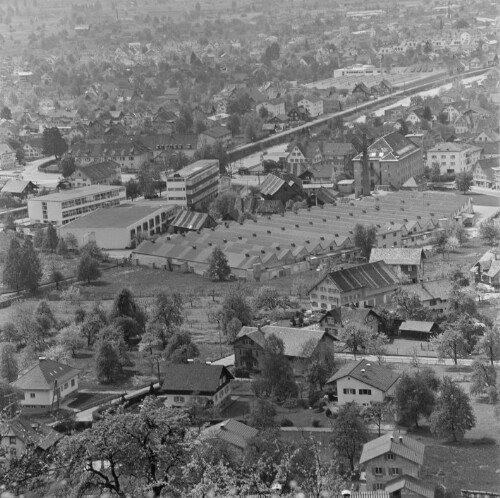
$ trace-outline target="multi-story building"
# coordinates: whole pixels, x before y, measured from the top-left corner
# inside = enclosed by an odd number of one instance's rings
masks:
[[[106,161],[99,163],[94,163],[83,166],[77,166],[75,170],[69,179],[73,187],[83,187],[97,184],[106,185],[111,185],[113,182],[121,180],[121,174],[120,165],[113,161]]]
[[[211,200],[217,196],[219,188],[220,180],[219,161],[210,159],[197,161],[168,176],[166,184],[167,200],[171,203],[177,204],[183,207],[199,208],[202,204]]]
[[[368,175],[369,189],[374,191],[375,187],[384,185],[399,188],[410,178],[418,175],[423,174],[423,162],[421,149],[414,142],[397,132],[393,132],[380,138],[368,147],[367,168],[366,172],[363,171],[363,164],[364,160],[362,152],[353,158],[353,162],[355,186],[356,192],[362,192],[365,196],[370,194],[367,192],[363,192],[363,183],[364,175]]]
[[[0,143],[0,169],[11,169],[15,168],[17,162],[16,157],[16,152],[9,144],[5,143]]]
[[[256,111],[259,112],[260,108],[265,108],[269,114],[273,116],[284,115],[286,111],[285,106],[285,101],[279,98],[275,98],[261,103],[256,106]]]
[[[481,151],[481,147],[461,143],[451,142],[444,142],[435,145],[427,151],[427,163],[429,167],[436,163],[440,165],[440,171],[442,175],[451,174],[456,174],[465,171],[471,172],[480,157]]]
[[[57,225],[64,225],[84,215],[102,207],[110,207],[118,205],[126,200],[126,188],[121,186],[91,185],[91,186],[69,190],[34,198],[28,200],[28,215],[31,221],[37,223],[54,223]]]
[[[326,310],[343,306],[353,305],[363,308],[387,303],[390,297],[400,284],[400,280],[391,267],[382,261],[368,263],[349,268],[336,271],[329,273],[313,286],[309,293],[312,310]]]
[[[197,147],[200,148],[207,145],[211,146],[219,142],[226,146],[228,145],[232,138],[232,132],[227,128],[223,126],[215,126],[210,128],[199,134]]]
[[[321,98],[314,96],[310,96],[302,99],[298,103],[298,105],[304,107],[307,111],[311,117],[315,117],[319,116],[323,114],[323,101]]]

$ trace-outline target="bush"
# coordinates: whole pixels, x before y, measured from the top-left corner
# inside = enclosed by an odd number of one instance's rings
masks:
[[[328,407],[325,412],[325,414],[327,417],[331,417],[332,415],[332,413],[330,409]]]
[[[320,420],[315,418],[315,419],[312,420],[312,427],[317,428],[321,426],[321,422]]]
[[[319,406],[318,402],[322,396],[322,392],[320,391],[314,391],[309,393],[308,401],[310,406],[314,408]]]
[[[287,418],[285,418],[280,421],[280,426],[283,427],[289,427],[294,426],[293,422],[289,419]]]
[[[307,400],[303,399],[298,399],[298,406],[303,409],[307,409],[309,406],[309,404]]]
[[[488,397],[490,405],[491,404],[496,404],[498,401],[498,392],[495,386],[489,386],[487,390]]]

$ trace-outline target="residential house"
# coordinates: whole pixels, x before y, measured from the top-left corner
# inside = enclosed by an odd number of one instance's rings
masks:
[[[293,107],[287,114],[288,117],[291,122],[306,121],[310,120],[310,115],[304,107],[299,106],[297,107]]]
[[[433,335],[437,334],[440,330],[439,326],[433,321],[427,321],[407,320],[402,322],[400,326],[399,325],[398,335],[404,338],[410,339],[414,339],[422,341],[428,341]]]
[[[287,171],[295,176],[299,176],[306,170],[306,166],[308,162],[306,152],[302,146],[302,145],[297,143],[293,145],[286,158]]]
[[[378,261],[331,272],[325,276],[310,289],[309,294],[312,310],[325,310],[343,306],[354,305],[362,308],[385,304],[389,301],[391,296],[400,284],[400,279],[391,267],[382,261]]]
[[[425,281],[404,286],[403,290],[411,296],[416,295],[425,307],[429,309],[437,316],[445,312],[450,307],[448,302],[454,285],[447,279],[439,279],[441,280]]]
[[[364,160],[362,152],[353,158],[354,175],[356,190],[364,195],[370,195],[364,190],[373,190],[378,186],[389,185],[397,189],[410,178],[423,174],[423,168],[422,151],[414,142],[397,132],[393,132],[380,138],[368,147],[368,169],[364,171]]]
[[[384,112],[384,120],[387,121],[393,122],[398,120],[404,118],[405,114],[407,110],[407,106],[398,106],[387,109]]]
[[[310,96],[304,98],[298,102],[298,106],[305,108],[311,118],[320,116],[324,113],[323,108],[323,101],[321,98],[314,96]]]
[[[268,101],[265,101],[257,105],[256,108],[257,114],[261,108],[265,108],[268,112],[270,116],[274,116],[283,115],[286,113],[285,106],[285,100],[280,98],[276,98]]]
[[[112,185],[113,183],[121,180],[121,172],[120,165],[116,162],[109,160],[107,161],[77,166],[74,172],[69,178],[72,188],[91,186],[89,185]]]
[[[367,308],[337,307],[339,308],[332,308],[324,313],[318,322],[320,327],[336,337],[342,329],[348,325],[353,325],[359,327],[364,327],[369,329],[374,333],[378,333],[382,331],[383,319],[374,310]]]
[[[364,472],[366,481],[366,490],[371,491],[386,490],[387,484],[395,479],[408,476],[420,482],[421,471],[424,461],[425,445],[418,441],[407,436],[392,432],[379,437],[364,444],[359,463]],[[407,494],[397,496],[411,496]]]
[[[32,446],[41,457],[44,452],[55,445],[64,435],[56,431],[50,427],[30,420],[20,415],[14,418],[5,420],[2,426],[2,430],[0,436],[0,446],[4,451],[4,457],[0,456],[0,463],[5,460],[22,458],[28,446]]]
[[[10,169],[14,169],[17,165],[16,151],[7,143],[0,143],[0,169],[6,170]]]
[[[415,283],[422,279],[424,271],[424,265],[425,253],[422,248],[401,248],[372,248],[370,255],[370,262],[383,261],[387,264],[392,267],[396,274],[404,281],[408,281]]]
[[[497,249],[493,249],[486,252],[473,266],[470,270],[471,279],[475,282],[482,282],[489,285],[500,286],[500,251]]]
[[[44,357],[40,357],[38,362],[21,373],[17,380],[11,383],[13,387],[20,391],[23,397],[20,402],[22,409],[31,409],[45,411],[59,406],[60,401],[78,390],[78,382],[79,370],[67,365]]]
[[[234,419],[229,419],[204,429],[201,433],[201,437],[206,440],[216,439],[224,442],[237,452],[240,456],[244,452],[247,447],[250,440],[256,436],[259,432],[258,430],[239,421]]]
[[[11,179],[6,182],[6,183],[0,190],[1,194],[8,194],[14,197],[17,197],[21,199],[25,199],[29,196],[36,192],[38,188],[34,183],[30,181]]]
[[[322,151],[323,161],[332,165],[333,167],[334,175],[345,174],[353,175],[353,165],[352,161],[356,154],[356,150],[351,142],[340,142],[324,141],[322,144]]]
[[[269,174],[265,177],[260,186],[260,195],[266,200],[281,201],[285,205],[288,200],[303,196],[302,183],[296,176],[283,172],[279,173],[277,172],[274,174]]]
[[[495,183],[495,178],[494,176],[495,168],[500,168],[500,156],[495,158],[491,158],[479,159],[474,168],[472,172],[475,185],[481,187],[486,188],[490,188],[494,187]]]
[[[360,99],[366,99],[370,97],[371,96],[371,92],[367,85],[363,82],[360,82],[355,85],[352,91],[352,94],[355,98]]]
[[[327,382],[328,386],[336,387],[338,400],[340,406],[353,402],[366,406],[376,402],[382,402],[394,395],[397,383],[400,378],[401,374],[394,371],[386,367],[369,361],[364,359],[344,364]]]
[[[188,406],[193,401],[200,401],[212,406],[221,406],[225,404],[230,400],[231,394],[231,389],[230,382],[234,377],[224,366],[220,366],[198,363],[189,363],[187,364],[173,364],[167,365],[163,372],[163,380],[159,394],[165,405],[169,407],[181,407]]]
[[[22,145],[25,161],[31,161],[43,157],[42,139],[30,139],[29,141],[25,140]]]
[[[232,138],[232,134],[230,130],[222,126],[215,126],[210,128],[199,134],[198,139],[198,143],[197,147],[200,148],[206,145],[210,145],[211,146],[219,142],[226,146],[228,145]]]
[[[471,172],[477,162],[480,158],[481,148],[477,146],[454,142],[443,142],[431,147],[427,152],[427,163],[430,167],[435,163],[440,164],[440,171],[442,175],[451,174],[456,174],[465,171]]]
[[[243,368],[253,372],[260,372],[265,355],[265,342],[267,337],[274,335],[283,341],[285,357],[290,361],[295,375],[303,374],[307,370],[307,366],[312,356],[323,358],[328,357],[332,350],[335,337],[323,330],[309,330],[290,327],[266,326],[253,327],[245,326],[240,331],[233,342],[236,368]]]

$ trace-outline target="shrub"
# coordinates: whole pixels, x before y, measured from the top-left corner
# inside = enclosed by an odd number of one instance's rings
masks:
[[[319,406],[317,403],[318,403],[322,395],[321,391],[313,391],[309,393],[308,402],[309,402],[309,406],[314,407],[312,408]]]
[[[327,417],[331,417],[332,415],[332,413],[330,409],[328,407],[325,412],[325,414]]]
[[[250,376],[248,370],[243,367],[237,367],[234,372],[234,376],[237,378],[249,378]]]
[[[294,426],[293,422],[289,419],[287,418],[285,418],[280,421],[280,426],[283,427],[289,427]]]
[[[317,428],[321,426],[321,422],[320,420],[315,418],[315,419],[312,420],[312,427]]]
[[[491,404],[496,404],[498,401],[498,392],[495,386],[489,386],[487,390],[488,397],[490,405]]]

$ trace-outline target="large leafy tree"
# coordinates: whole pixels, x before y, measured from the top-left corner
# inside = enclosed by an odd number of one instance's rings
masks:
[[[377,231],[375,226],[371,226],[367,227],[361,224],[356,224],[354,228],[354,245],[361,250],[361,255],[368,261],[370,256],[371,250],[376,244],[376,235]]]
[[[51,252],[51,253],[55,251],[58,245],[58,237],[56,228],[51,224],[49,224],[46,229],[43,236],[42,246],[43,250]]]
[[[435,392],[438,386],[438,382],[434,374],[431,370],[426,369],[413,374],[403,373],[401,378],[396,387],[394,400],[394,404],[400,423],[404,425],[418,427],[419,417],[429,417],[434,407],[435,401]]]
[[[489,365],[483,361],[479,360],[475,360],[472,364],[471,386],[470,390],[471,394],[483,394],[488,391],[489,388],[496,388],[497,372],[493,365]]]
[[[473,184],[473,176],[471,172],[463,171],[456,175],[455,182],[458,189],[463,192],[463,194],[467,193],[469,191]]]
[[[68,147],[66,142],[57,127],[53,127],[51,128],[46,128],[43,133],[42,139],[42,143],[43,151],[44,155],[50,156],[54,155],[58,160],[62,155],[66,151]]]
[[[500,238],[500,228],[495,224],[493,220],[491,220],[482,222],[479,226],[479,236],[483,239],[488,243],[493,246]]]
[[[431,339],[432,346],[436,350],[439,359],[449,358],[453,360],[456,366],[459,358],[464,358],[468,356],[468,346],[467,341],[462,332],[452,327],[449,327],[442,333]]]
[[[124,288],[119,292],[114,301],[110,315],[111,319],[114,320],[121,318],[127,317],[133,320],[142,328],[144,327],[146,320],[145,314],[141,307],[138,305],[129,289]]]
[[[15,345],[10,343],[4,343],[0,345],[0,377],[4,378],[9,383],[17,379],[18,367],[15,355],[16,351]]]
[[[61,167],[62,175],[65,179],[66,178],[70,177],[75,171],[76,167],[76,162],[74,157],[70,156],[64,158],[61,162]]]
[[[487,329],[479,339],[476,345],[476,348],[480,354],[482,354],[487,357],[492,366],[494,365],[494,361],[500,359],[500,328],[497,326]]]
[[[99,342],[95,363],[96,371],[96,375],[99,381],[103,383],[109,383],[118,379],[122,373],[122,366],[117,349],[109,342],[105,340]]]
[[[33,292],[37,289],[42,276],[42,271],[40,261],[37,254],[34,249],[31,240],[26,238],[21,246],[18,238],[12,238],[4,265],[3,279],[5,284],[19,292],[22,288]]]
[[[186,492],[183,472],[189,458],[191,436],[188,425],[189,421],[187,414],[180,411],[165,408],[163,404],[154,398],[150,397],[144,400],[142,407],[138,413],[126,412],[119,410],[115,414],[109,413],[87,430],[65,439],[59,447],[58,455],[70,486],[82,493],[96,488],[113,493],[120,497],[131,496],[146,496],[157,497]],[[105,466],[101,466],[100,462],[105,462]]]
[[[431,311],[425,308],[419,297],[415,294],[410,294],[402,288],[398,288],[392,297],[392,302],[395,307],[395,311],[399,318],[405,320],[418,320],[423,321],[431,319]]]
[[[222,304],[221,314],[223,331],[226,331],[228,323],[234,318],[237,318],[244,327],[251,324],[253,315],[253,311],[251,305],[246,297],[246,293],[243,289],[233,288],[226,295]]]
[[[89,285],[93,280],[97,280],[101,276],[101,272],[99,268],[99,264],[98,260],[94,258],[87,253],[83,253],[80,258],[77,269],[77,277],[79,281],[86,281]]]
[[[165,349],[165,359],[170,362],[175,363],[187,363],[189,359],[199,356],[199,350],[195,343],[192,342],[191,336],[187,330],[173,335],[169,340]]]
[[[207,272],[208,277],[213,280],[223,281],[227,279],[231,273],[231,270],[228,264],[228,260],[226,256],[223,251],[219,247],[215,247],[209,259],[209,266]]]
[[[444,376],[441,382],[440,392],[434,409],[430,418],[432,432],[439,437],[451,438],[455,442],[464,435],[466,431],[470,430],[475,426],[476,420],[469,398],[463,389],[449,376]]]
[[[183,312],[184,306],[182,295],[178,293],[166,294],[168,293],[161,292],[156,296],[151,313],[150,323],[155,323],[161,325],[161,327],[155,329],[162,343],[162,348],[163,350],[166,346],[170,337],[177,331],[184,321],[184,316]]]
[[[361,452],[362,446],[368,439],[368,433],[361,412],[361,408],[358,404],[351,402],[340,407],[337,418],[334,420],[332,430],[332,444],[338,456],[347,461],[352,473],[355,468],[355,463]]]

